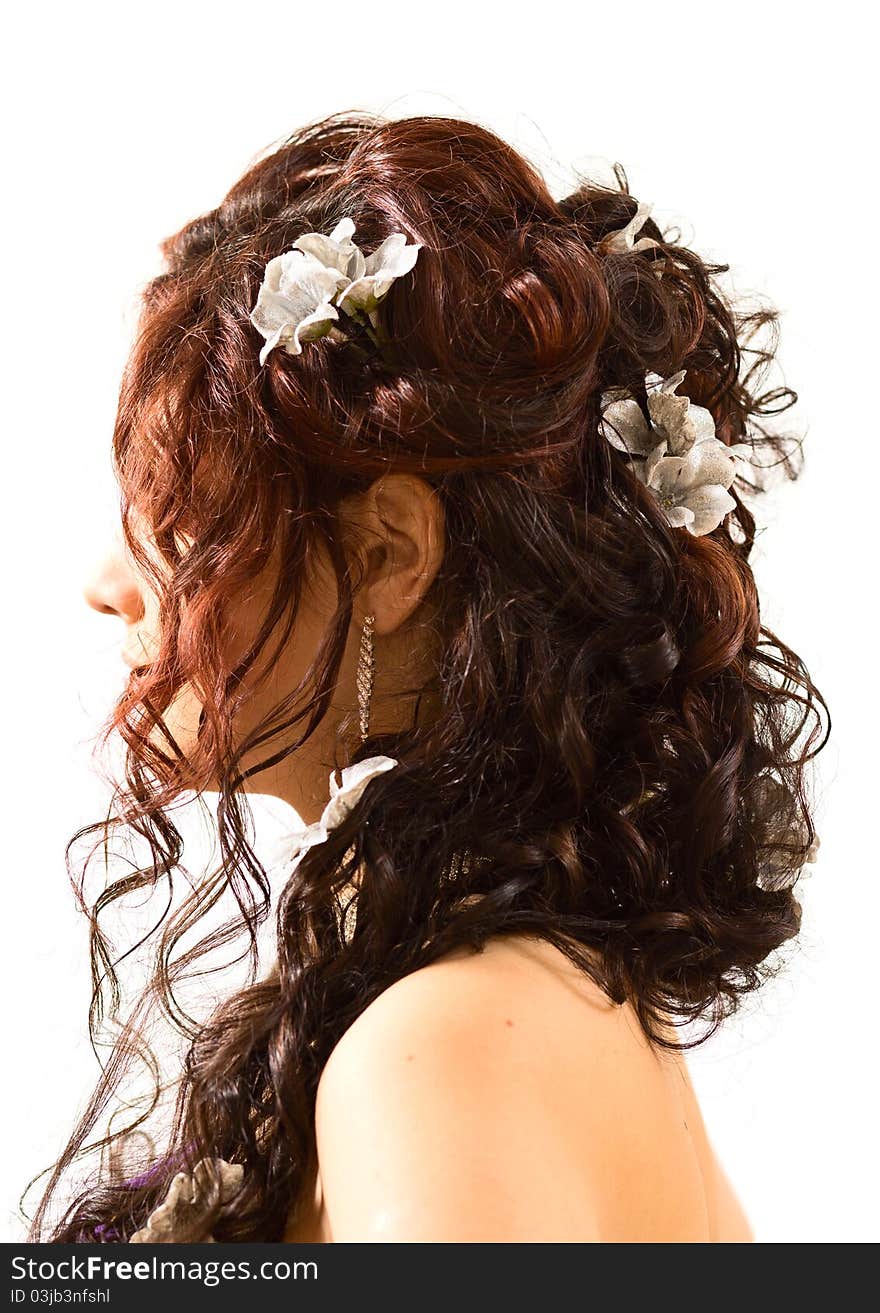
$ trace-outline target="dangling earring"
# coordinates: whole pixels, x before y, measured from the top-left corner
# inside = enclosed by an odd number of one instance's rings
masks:
[[[372,691],[374,670],[373,631],[375,616],[370,614],[365,616],[361,634],[356,681],[358,700],[361,740],[365,741],[368,735],[370,712],[370,702]]]

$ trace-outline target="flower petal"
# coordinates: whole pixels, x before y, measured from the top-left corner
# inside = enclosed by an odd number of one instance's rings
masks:
[[[250,320],[266,338],[295,319],[299,312],[298,306],[277,292],[261,289],[255,306],[250,315]]]
[[[650,371],[645,377],[646,388],[648,391],[657,390],[671,393],[676,391],[686,376],[686,370],[683,369],[665,379],[660,375]]]
[[[315,340],[328,334],[332,326],[333,321],[338,320],[338,311],[331,303],[325,302],[318,306],[313,313],[303,318],[295,327],[289,338],[284,341],[285,350],[290,354],[301,354],[301,343]]]
[[[333,321],[338,319],[338,312],[334,306],[328,302],[324,302],[311,313],[304,316],[300,319],[291,318],[280,326],[267,340],[260,353],[260,365],[264,364],[270,352],[277,346],[281,346],[288,354],[295,355],[301,354],[301,343],[314,340],[326,335],[331,331]]]
[[[690,488],[695,488],[705,484],[718,484],[727,489],[733,481],[736,473],[735,463],[725,445],[716,438],[699,444],[692,448],[685,458],[677,488],[682,492]]]
[[[617,254],[629,254],[635,249],[634,240],[636,233],[641,229],[649,215],[652,207],[650,203],[639,202],[635,212],[627,224],[622,228],[605,236],[600,244],[605,251]],[[653,238],[641,238],[639,249],[649,245],[659,245]]]
[[[365,272],[369,275],[379,275],[392,279],[410,272],[416,262],[419,252],[423,248],[421,243],[408,243],[405,234],[396,232],[387,236],[376,250],[366,258]]]
[[[374,309],[378,303],[378,298],[375,294],[375,279],[371,276],[364,276],[350,283],[340,293],[337,298],[337,303],[344,312],[350,315],[354,315],[362,311],[368,313]]]
[[[343,217],[337,224],[332,231],[329,236],[331,240],[338,243],[352,238],[355,230],[355,225],[354,220],[350,217]]]
[[[331,773],[329,779],[329,799],[319,819],[305,827],[282,832],[275,839],[267,855],[266,870],[278,868],[283,871],[286,880],[290,865],[305,850],[325,841],[333,828],[340,823],[359,799],[368,781],[375,775],[391,769],[398,764],[396,759],[381,754],[372,756],[343,769],[341,785],[335,784],[335,772]]]
[[[276,346],[292,337],[296,326],[308,315],[311,301],[301,299],[296,303],[276,293],[261,291],[257,304],[251,314],[250,320],[267,340],[260,352],[260,364],[264,364],[268,355]]]
[[[687,458],[682,456],[672,456],[662,454],[661,447],[665,449],[665,441],[660,447],[656,448],[650,460],[650,469],[646,468],[646,481],[648,486],[665,496],[677,496],[684,466]]]
[[[268,336],[264,345],[261,349],[259,356],[259,362],[261,366],[265,364],[267,358],[270,353],[280,342],[287,329],[285,324],[282,324],[272,333]]]
[[[325,297],[323,295],[307,294],[303,288],[291,283],[284,292],[263,287],[260,288],[257,301],[251,313],[251,322],[262,331],[272,331],[283,323],[296,319]]]
[[[710,411],[706,408],[691,403],[688,413],[688,418],[693,434],[693,440],[695,445],[714,439],[716,435],[715,421]]]
[[[682,498],[682,504],[694,512],[694,521],[686,527],[695,536],[701,536],[716,529],[727,513],[735,508],[736,502],[722,485],[706,484],[689,491]]]
[[[342,219],[329,236],[312,231],[302,235],[293,242],[293,249],[302,251],[308,254],[325,267],[337,269],[347,280],[354,276],[359,276],[363,272],[364,258],[358,247],[352,240],[351,235],[354,231],[354,222],[350,219]]]
[[[330,297],[347,284],[348,276],[335,266],[326,266],[311,253],[298,248],[285,253],[282,257],[282,269],[279,287],[281,293],[291,299],[301,298],[303,304],[314,304]]]
[[[312,315],[306,317],[297,327],[294,334],[294,339],[298,347],[303,342],[307,342],[319,339],[329,333],[334,321],[338,320],[338,312],[335,306],[329,303],[325,303],[315,309]]]
[[[599,431],[615,448],[626,453],[647,456],[657,444],[657,436],[650,428],[638,403],[632,398],[611,402],[604,410],[599,423]]]
[[[279,255],[270,260],[266,266],[260,291],[278,292],[280,287],[280,282],[283,265],[283,256]]]
[[[179,1172],[174,1176],[162,1201],[150,1214],[144,1227],[136,1231],[131,1238],[131,1243],[173,1243],[179,1240],[181,1230],[185,1227],[189,1229],[218,1202],[227,1204],[240,1187],[244,1171],[242,1164],[232,1164],[221,1158],[200,1159],[191,1172]],[[202,1240],[211,1242],[214,1237],[203,1235]]]
[[[748,463],[754,459],[754,449],[750,443],[736,443],[725,447],[728,453],[735,461],[742,461]]]
[[[193,1214],[194,1188],[191,1173],[179,1172],[172,1179],[165,1196],[149,1215],[145,1226],[134,1232],[130,1239],[130,1243],[164,1243],[173,1242],[175,1234],[186,1219]]]
[[[693,435],[688,423],[689,398],[661,390],[648,393],[647,399],[649,412],[653,423],[668,441],[671,454],[684,454],[693,444]]]
[[[668,459],[668,447],[665,439],[656,445],[656,446],[647,457],[642,477],[647,486],[654,487],[654,481],[655,470],[662,460]]]
[[[664,513],[670,526],[675,528],[690,527],[694,520],[694,512],[687,506],[677,504],[670,507],[664,507]]]
[[[330,800],[323,810],[322,823],[328,831],[338,825],[359,800],[370,779],[395,767],[398,763],[396,759],[383,755],[378,755],[365,759],[341,770],[342,782],[338,786],[335,781],[335,773],[331,773],[329,782],[330,788]]]
[[[221,1158],[200,1159],[194,1167],[192,1175],[193,1185],[193,1200],[201,1202],[209,1201],[212,1205],[215,1198],[226,1204],[235,1194],[240,1187],[244,1173],[243,1164],[231,1163]]]
[[[395,280],[411,271],[423,245],[419,243],[407,244],[407,237],[402,233],[391,233],[373,253],[366,258],[364,274],[353,281],[337,299],[337,304],[348,313],[372,312],[386,295]]]

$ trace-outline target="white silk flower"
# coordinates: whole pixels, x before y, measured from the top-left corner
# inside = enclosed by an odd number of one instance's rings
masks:
[[[346,335],[338,326],[341,309],[348,317],[365,323],[369,335],[378,341],[376,310],[396,279],[411,271],[423,245],[409,242],[402,232],[391,233],[370,256],[365,256],[353,239],[355,225],[351,217],[343,217],[329,234],[309,231],[296,239],[291,249],[269,260],[250,320],[266,340],[258,358],[262,366],[275,346],[295,356],[301,353],[302,343],[326,336],[343,341]]]
[[[654,493],[671,527],[685,528],[696,537],[713,531],[737,504],[728,491],[736,475],[736,458],[752,454],[748,444],[726,445],[715,436],[715,425],[711,412],[675,392],[686,376],[684,369],[666,379],[650,372],[646,377],[648,420],[637,401],[621,388],[603,393],[600,432],[615,448],[630,456],[635,474]]]

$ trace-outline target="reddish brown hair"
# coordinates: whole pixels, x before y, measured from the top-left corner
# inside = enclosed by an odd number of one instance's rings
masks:
[[[313,1104],[319,1075],[337,1038],[385,987],[454,947],[517,931],[555,942],[616,1001],[631,1000],[649,1036],[667,1044],[666,1018],[715,1024],[763,977],[769,958],[799,927],[793,886],[814,837],[804,767],[821,745],[821,700],[801,659],[763,626],[749,559],[756,530],[750,503],[771,464],[795,476],[799,447],[767,420],[795,399],[786,388],[760,390],[775,348],[775,312],[732,306],[715,280],[727,267],[709,264],[649,220],[644,230],[660,245],[638,253],[610,253],[599,244],[635,213],[622,170],[615,188],[584,181],[571,196],[555,201],[536,169],[483,126],[437,116],[388,121],[358,113],[312,123],[248,171],[219,206],[164,243],[167,268],[145,291],[142,320],[122,385],[115,448],[129,547],[148,575],[153,568],[130,518],[135,510],[161,555],[161,650],[154,666],[135,674],[112,722],[127,743],[128,769],[114,824],[133,826],[152,843],[152,862],[107,888],[92,908],[96,1027],[114,996],[116,965],[100,926],[107,905],[172,878],[182,853],[169,808],[182,789],[220,780],[223,865],[215,879],[233,886],[250,930],[267,909],[266,876],[247,843],[239,763],[257,745],[268,759],[294,752],[325,713],[340,665],[357,583],[341,546],[336,506],[389,469],[414,472],[436,485],[446,516],[447,554],[430,596],[437,646],[430,720],[364,744],[359,756],[388,752],[400,768],[373,779],[344,825],[304,857],[280,901],[278,973],[236,995],[194,1034],[164,1158],[139,1180],[100,1179],[71,1202],[52,1239],[124,1239],[143,1221],[181,1160],[213,1153],[245,1164],[243,1190],[208,1221],[218,1239],[276,1240],[314,1164]],[[415,269],[382,305],[389,346],[319,340],[294,357],[277,350],[259,367],[260,338],[248,320],[266,263],[306,230],[326,231],[348,214],[366,251],[397,229],[424,246]],[[598,430],[601,391],[625,386],[644,402],[646,371],[667,375],[686,369],[682,391],[712,412],[721,440],[753,444],[752,475],[733,484],[736,508],[714,533],[699,538],[669,527],[657,502]],[[291,636],[305,572],[316,542],[327,546],[338,571],[340,606],[306,688],[295,690],[247,743],[237,743],[232,726],[246,673]],[[279,583],[258,641],[233,670],[222,660],[233,599],[279,552]],[[38,1236],[49,1197],[112,1097],[140,1031],[132,1022],[53,1176],[33,1226]],[[156,732],[176,691],[188,681],[205,704],[198,745],[186,758]],[[204,890],[157,930],[156,990],[174,1015],[175,947],[204,906]],[[355,870],[361,870],[356,934],[340,935],[340,899]],[[484,861],[462,874],[453,857],[465,845]]]

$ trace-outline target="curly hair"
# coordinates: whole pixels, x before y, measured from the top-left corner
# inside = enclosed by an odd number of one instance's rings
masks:
[[[552,942],[616,1003],[630,1002],[653,1043],[682,1048],[706,1037],[769,972],[774,954],[800,927],[794,885],[815,840],[806,766],[828,739],[827,709],[802,660],[762,624],[750,559],[756,524],[747,502],[767,487],[770,467],[798,476],[801,441],[777,431],[773,417],[797,400],[785,386],[761,391],[776,351],[777,311],[733,304],[716,280],[729,266],[708,263],[648,219],[652,248],[623,252],[601,239],[625,226],[637,208],[620,165],[612,187],[579,177],[575,193],[556,201],[535,166],[483,126],[453,118],[348,114],[315,121],[251,167],[218,206],[163,243],[165,270],[145,287],[141,319],[121,386],[114,450],[127,546],[160,595],[161,646],[152,665],[135,671],[105,730],[125,741],[125,772],[110,818],[80,831],[74,840],[133,829],[150,843],[150,861],[85,900],[83,868],[74,881],[91,924],[94,994],[89,1027],[120,1022],[110,1061],[43,1194],[30,1235],[41,1238],[49,1202],[72,1161],[134,1135],[140,1122],[86,1144],[130,1063],[145,1052],[143,1008],[121,1018],[116,953],[101,926],[108,907],[172,882],[183,853],[171,806],[184,789],[218,788],[221,868],[153,928],[154,964],[147,992],[185,1035],[188,1048],[166,1145],[146,1172],[126,1180],[118,1166],[81,1189],[47,1237],[56,1242],[126,1239],[146,1220],[179,1164],[209,1153],[244,1165],[243,1186],[205,1222],[217,1240],[278,1240],[315,1163],[314,1098],[329,1052],[358,1015],[393,982],[457,948],[515,932]],[[242,914],[233,930],[250,936],[270,911],[268,878],[248,840],[241,759],[258,747],[269,764],[296,752],[328,711],[359,586],[341,538],[338,503],[390,470],[414,473],[435,487],[445,513],[446,553],[429,595],[433,668],[418,694],[434,711],[396,734],[371,735],[352,759],[387,752],[399,767],[372,779],[346,820],[298,863],[278,903],[278,969],[236,991],[196,1027],[175,999],[175,982],[212,939],[184,952],[179,943],[222,887],[233,889]],[[267,262],[307,230],[328,231],[350,213],[365,248],[400,230],[423,247],[416,269],[382,304],[387,345],[320,339],[295,356],[276,350],[258,367],[259,338],[248,319]],[[599,431],[602,390],[624,387],[646,407],[645,374],[687,371],[682,394],[710,411],[723,443],[750,443],[755,459],[731,486],[736,506],[714,532],[698,537],[670,526],[653,494]],[[305,570],[316,543],[331,553],[340,604],[308,676],[243,743],[233,733],[245,676],[294,634]],[[223,658],[234,597],[275,557],[282,563],[259,636],[231,669]],[[203,704],[197,744],[183,754],[162,716],[186,683]],[[343,904],[357,872],[357,931],[342,934]],[[163,562],[159,572],[141,542],[144,524]],[[698,1039],[673,1038],[697,1021]]]

